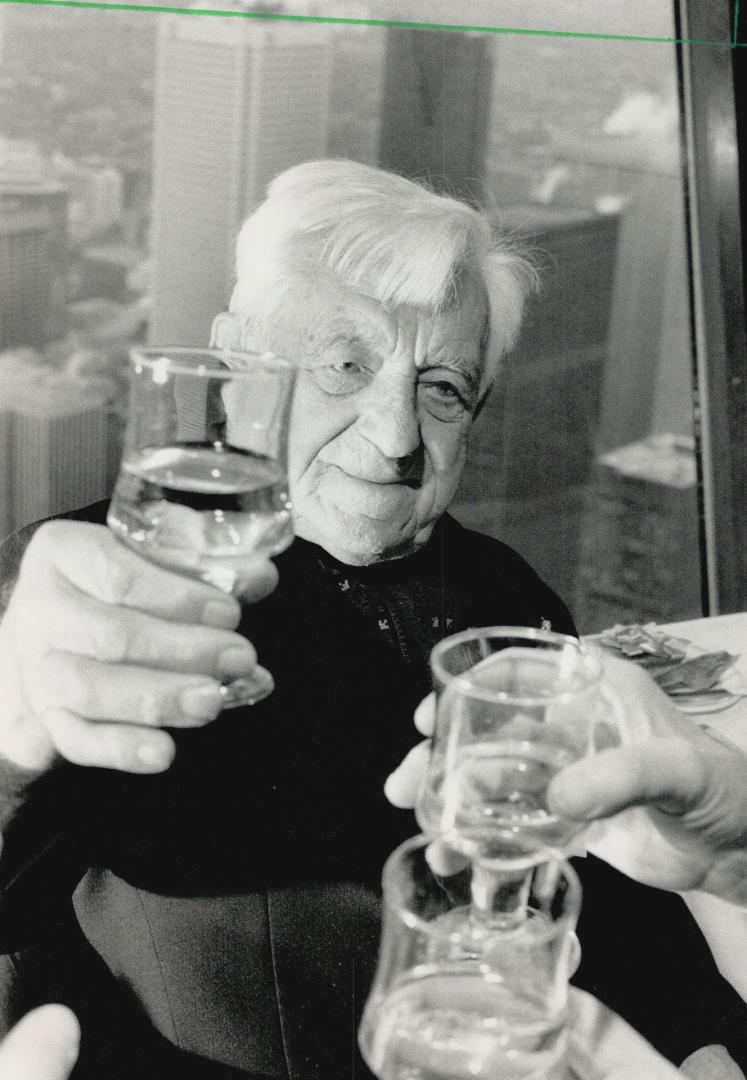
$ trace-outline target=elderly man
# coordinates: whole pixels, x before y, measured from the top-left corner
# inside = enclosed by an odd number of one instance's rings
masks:
[[[237,288],[212,332],[216,346],[263,345],[294,359],[300,369],[291,427],[290,478],[298,539],[276,562],[251,567],[244,608],[210,588],[141,561],[102,527],[106,507],[95,507],[17,538],[4,551],[10,603],[0,630],[4,823],[2,935],[5,951],[17,953],[8,1016],[47,999],[72,1005],[83,1028],[80,1076],[287,1077],[326,1080],[367,1075],[355,1049],[355,1029],[370,978],[378,936],[377,883],[385,855],[415,829],[411,815],[386,804],[383,782],[415,743],[410,716],[428,689],[427,657],[433,644],[450,631],[497,623],[574,628],[565,607],[515,552],[499,542],[465,531],[445,513],[461,476],[470,424],[518,328],[530,273],[520,258],[494,240],[482,215],[406,180],[352,163],[317,161],[280,175],[238,239]],[[683,906],[591,860],[581,868],[587,897],[580,930],[585,955],[577,979],[620,1011],[675,1062],[702,1044],[727,1041],[743,1004],[719,973]],[[276,692],[260,705],[220,716],[220,677],[252,674],[258,655],[275,676]]]

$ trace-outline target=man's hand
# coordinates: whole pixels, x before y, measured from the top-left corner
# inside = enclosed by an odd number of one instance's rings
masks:
[[[747,754],[702,729],[685,717],[641,669],[630,663],[611,658],[605,661],[604,681],[608,695],[621,714],[647,718],[651,735],[571,764],[554,778],[548,790],[549,809],[575,820],[605,822],[592,836],[588,849],[641,883],[676,891],[700,890],[742,904],[747,901]]]
[[[174,741],[164,728],[199,727],[214,720],[222,708],[221,677],[250,676],[257,663],[251,644],[234,632],[240,620],[240,604],[211,586],[173,573],[136,556],[102,526],[60,521],[43,524],[31,540],[22,562],[19,578],[0,630],[0,755],[33,776],[46,770],[61,758],[80,765],[105,767],[134,773],[153,773],[168,769],[174,754]],[[278,574],[270,561],[250,565],[246,579],[246,598],[257,600],[274,589]]]
[[[37,1008],[22,1018],[0,1044],[0,1080],[67,1080],[76,1062],[80,1036],[78,1023],[73,1013],[64,1006],[53,1004]]]
[[[588,849],[640,882],[669,890],[700,890],[741,903],[747,902],[747,756],[737,748],[718,740],[683,716],[642,670],[629,662],[605,657],[603,691],[618,719],[622,744],[578,761],[559,772],[548,787],[548,808],[562,816],[586,822],[605,821],[592,834]],[[413,807],[426,764],[430,745],[426,742],[415,747],[386,782],[385,793],[396,806]],[[416,709],[415,722],[422,734],[432,734],[435,702],[432,694]]]

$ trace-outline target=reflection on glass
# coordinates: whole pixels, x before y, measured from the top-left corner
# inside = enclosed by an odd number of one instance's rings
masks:
[[[241,219],[274,174],[298,160],[326,153],[399,168],[489,207],[498,221],[533,251],[544,284],[528,310],[525,329],[476,425],[456,512],[462,521],[513,544],[564,598],[585,633],[619,621],[671,619],[700,612],[700,571],[690,369],[691,339],[675,50],[672,44],[316,23],[282,29],[280,24],[192,17],[2,5],[1,180],[2,220],[24,222],[3,232],[0,335],[0,532],[109,495],[119,456],[127,349],[162,328],[174,340],[205,344],[213,315],[224,308],[232,284],[230,248]],[[594,0],[550,6],[539,0],[329,0],[325,16],[674,38],[672,0],[641,3]],[[256,135],[277,140],[237,145],[233,110],[262,119]],[[253,113],[250,83],[234,74],[261,55],[263,92]],[[203,107],[185,110],[182,93],[223,104],[208,116]]]

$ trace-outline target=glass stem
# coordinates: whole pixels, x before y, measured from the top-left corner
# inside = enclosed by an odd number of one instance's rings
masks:
[[[475,924],[490,930],[510,930],[520,925],[526,918],[533,871],[532,867],[507,870],[496,867],[495,863],[486,863],[476,859],[472,868],[471,895],[471,916]]]

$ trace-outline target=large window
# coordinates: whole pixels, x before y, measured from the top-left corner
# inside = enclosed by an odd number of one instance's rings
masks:
[[[454,510],[459,519],[515,546],[562,595],[587,633],[619,621],[668,621],[734,605],[745,540],[728,527],[707,420],[725,384],[706,355],[713,262],[692,210],[707,197],[698,105],[709,89],[696,46],[677,49],[683,19],[670,0],[556,0],[357,0],[247,6],[250,10],[361,20],[355,24],[223,18],[202,14],[110,11],[2,5],[0,105],[0,439],[0,532],[5,534],[29,520],[107,495],[116,463],[124,404],[123,368],[128,345],[145,337],[206,344],[210,318],[228,299],[231,237],[274,173],[296,161],[327,154],[385,165],[478,203],[530,253],[542,276],[520,340],[475,428],[471,454]],[[699,37],[714,42],[728,32],[729,14],[719,2]],[[711,69],[729,75],[729,49],[709,44]],[[727,348],[745,348],[740,314]],[[370,20],[396,20],[400,26],[371,25]],[[478,29],[438,29],[439,22]]]

